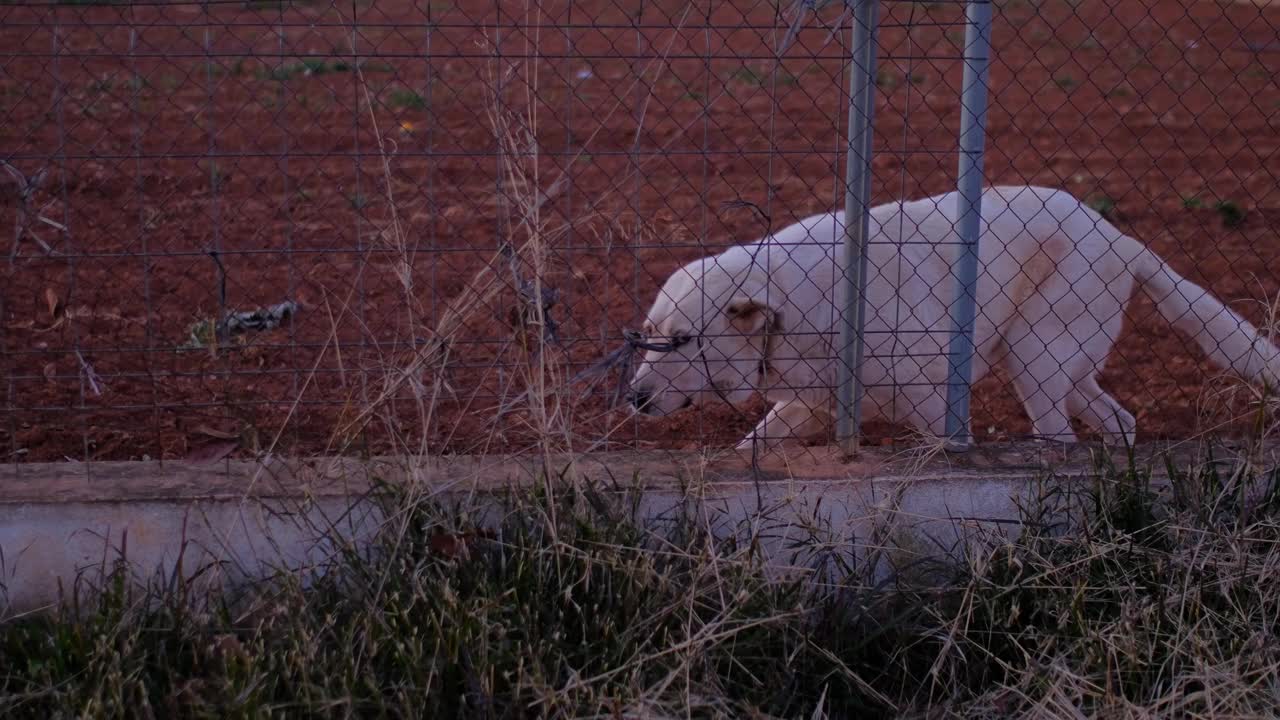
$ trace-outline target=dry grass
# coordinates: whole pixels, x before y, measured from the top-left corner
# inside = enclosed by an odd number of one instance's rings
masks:
[[[549,311],[556,301],[560,280],[570,271],[550,248],[575,229],[597,232],[601,223],[610,228],[627,223],[600,210],[613,191],[585,200],[585,207],[572,217],[544,212],[570,185],[568,170],[544,178],[538,132],[539,63],[535,60],[542,16],[531,6],[526,7],[525,50],[489,64],[485,80],[489,91],[486,116],[498,150],[499,176],[493,204],[501,219],[493,253],[481,269],[474,273],[431,323],[414,284],[412,258],[417,244],[407,236],[396,210],[393,176],[395,148],[382,139],[374,101],[361,71],[356,68],[373,127],[378,137],[387,212],[375,242],[387,256],[396,258],[394,279],[402,289],[407,315],[406,337],[426,339],[380,359],[378,386],[351,400],[352,409],[334,433],[331,450],[344,453],[372,423],[380,433],[393,435],[401,449],[425,458],[433,452],[427,437],[442,398],[462,404],[470,413],[489,413],[497,420],[514,422],[539,440],[541,452],[573,450],[574,415],[581,399],[568,374]],[[477,326],[494,316],[509,321],[510,330],[487,373],[489,382],[498,377],[498,395],[492,404],[480,388],[455,388],[446,380],[455,345]],[[396,403],[407,395],[418,405],[410,423],[395,412]],[[632,84],[632,89],[663,66],[665,54],[648,62]],[[487,452],[504,422],[495,422],[490,436],[476,443],[475,452]],[[606,118],[622,110],[626,103],[620,98],[604,111]],[[349,320],[349,297],[339,303],[344,322]],[[578,154],[586,153],[595,134],[585,140]]]
[[[638,496],[566,490],[553,498],[539,491],[513,497],[499,510],[470,503],[445,507],[416,491],[390,488],[378,499],[388,520],[367,547],[357,550],[335,537],[338,553],[320,566],[263,579],[234,600],[213,600],[178,578],[139,590],[126,563],[111,567],[87,602],[51,617],[28,617],[0,625],[0,710],[6,717],[115,716],[710,717],[1266,717],[1280,710],[1280,485],[1279,479],[1210,465],[1175,472],[1173,492],[1158,498],[1144,468],[1104,467],[1094,487],[1048,490],[1025,510],[1019,538],[973,535],[963,557],[886,577],[881,552],[849,551],[821,539],[836,530],[813,518],[809,541],[793,542],[770,570],[763,552],[781,520],[762,514],[733,525],[686,504],[657,524],[640,520]],[[861,547],[893,548],[889,525]]]

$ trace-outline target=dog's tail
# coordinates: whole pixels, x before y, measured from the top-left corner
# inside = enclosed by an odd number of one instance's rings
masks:
[[[1131,266],[1135,276],[1155,303],[1158,313],[1174,327],[1190,336],[1217,366],[1230,370],[1251,382],[1264,382],[1273,387],[1280,386],[1280,350],[1251,324],[1217,300],[1204,289],[1180,276],[1152,251],[1142,248]]]

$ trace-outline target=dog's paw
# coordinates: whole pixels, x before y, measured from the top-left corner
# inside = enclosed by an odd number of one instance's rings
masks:
[[[752,463],[774,455],[780,450],[779,442],[771,442],[763,440],[753,433],[739,442],[734,448],[735,454],[740,458]]]

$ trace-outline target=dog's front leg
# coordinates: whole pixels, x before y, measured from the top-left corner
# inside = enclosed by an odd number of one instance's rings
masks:
[[[824,424],[822,416],[808,403],[798,398],[777,402],[759,423],[737,446],[737,450],[764,449],[771,447],[788,438],[809,436],[820,432]]]

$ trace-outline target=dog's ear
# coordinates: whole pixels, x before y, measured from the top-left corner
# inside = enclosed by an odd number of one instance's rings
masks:
[[[731,326],[736,330],[746,335],[755,335],[763,332],[775,322],[775,311],[767,305],[751,298],[741,297],[733,299],[727,306],[725,312]]]

